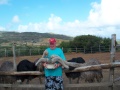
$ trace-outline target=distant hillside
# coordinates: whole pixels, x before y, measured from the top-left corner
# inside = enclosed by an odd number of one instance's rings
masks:
[[[23,33],[15,32],[6,32],[2,31],[4,32],[0,31],[0,44],[5,43],[15,42],[20,43],[42,43],[40,42],[44,43],[42,42],[46,43],[48,39],[49,38],[53,37],[59,40],[70,40],[74,38],[69,36],[57,34],[44,33],[30,32],[21,32]]]

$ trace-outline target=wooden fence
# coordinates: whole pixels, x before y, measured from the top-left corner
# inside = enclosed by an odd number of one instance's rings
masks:
[[[66,53],[76,52],[77,53],[81,52],[84,53],[91,53],[102,52],[100,53],[105,52],[110,52],[111,47],[110,49],[111,45],[106,46],[102,46],[98,45],[97,47],[89,47],[89,50],[84,47],[82,48],[77,48],[79,47],[73,48],[64,48],[62,47],[63,52]],[[17,44],[16,46],[16,49],[15,50],[16,56],[29,56],[38,55],[42,55],[44,50],[46,49],[44,48],[41,49],[37,47],[31,48],[33,47],[29,48],[25,47],[24,48],[20,47],[22,48],[17,48]],[[11,57],[13,55],[12,50],[12,48],[11,47],[7,48],[3,47],[4,48],[0,47],[0,57]],[[119,49],[116,51],[120,51]]]
[[[109,72],[109,78],[108,82],[96,83],[91,83],[87,84],[89,83],[83,84],[67,84],[63,86],[65,86],[65,90],[72,90],[73,88],[77,88],[73,90],[80,90],[82,87],[82,90],[84,90],[84,88],[94,87],[93,88],[100,86],[98,87],[104,87],[104,85],[107,89],[105,90],[119,90],[119,88],[117,89],[114,87],[118,87],[120,86],[120,82],[118,85],[118,83],[114,83],[120,80],[120,78],[114,79],[114,68],[119,67],[120,67],[120,62],[115,62],[115,59],[116,47],[119,47],[120,45],[116,45],[116,34],[112,34],[111,49],[111,53],[110,51],[111,56],[110,59],[110,63],[103,64],[97,65],[87,66],[74,68],[76,69],[70,72],[77,72],[93,70],[99,70],[101,66],[102,69],[107,69],[111,70]],[[19,88],[34,88],[43,90],[44,89],[44,85],[28,84],[0,84],[0,87]],[[45,74],[37,71],[32,72],[28,71],[29,72],[0,72],[0,75],[42,75]],[[14,58],[13,56],[14,67],[16,70],[15,66],[16,68],[15,59],[16,57],[14,53],[13,52]],[[64,72],[68,72],[70,71],[64,70]],[[14,51],[14,47],[13,45],[13,49]],[[101,88],[98,89],[101,90]]]

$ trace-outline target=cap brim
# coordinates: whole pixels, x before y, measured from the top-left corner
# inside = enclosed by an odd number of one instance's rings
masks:
[[[55,44],[55,42],[50,42],[51,45]]]

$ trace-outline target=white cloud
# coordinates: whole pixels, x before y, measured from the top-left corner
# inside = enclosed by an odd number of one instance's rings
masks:
[[[0,31],[4,31],[5,29],[5,28],[0,26]]]
[[[50,19],[49,17],[48,22],[32,23],[27,24],[29,25],[19,25],[18,30],[20,32],[22,31],[26,32],[24,31],[33,32],[41,32],[42,33],[47,32],[51,32],[58,33],[58,31],[61,27],[60,22],[61,24],[62,19],[61,18],[56,16],[53,14],[51,14]]]
[[[12,22],[15,23],[19,23],[20,21],[19,17],[20,16],[16,15],[12,18]]]
[[[82,22],[79,20],[75,20],[72,22],[64,22],[61,17],[56,16],[53,14],[51,14],[50,19],[49,17],[48,22],[32,23],[27,24],[29,25],[19,25],[18,30],[20,32],[38,32],[42,33],[49,32],[60,34],[68,35],[70,36],[87,35],[89,34],[94,35],[105,37],[111,37],[111,34],[117,34],[117,36],[120,40],[120,9],[119,0],[101,0],[101,3],[97,3],[95,2],[91,3],[92,8],[91,9],[89,13],[88,18],[86,21]],[[18,20],[19,22],[19,17]]]
[[[91,22],[94,24],[99,26],[104,25],[116,25],[120,24],[120,16],[119,18],[120,14],[120,4],[119,6],[120,2],[119,0],[101,0],[101,3],[99,4],[95,2],[96,3],[92,3],[92,9],[90,10],[90,14],[88,18],[90,21]]]
[[[51,30],[58,29],[60,28],[60,22],[63,20],[61,18],[56,16],[53,14],[51,14],[51,18],[50,16],[49,20],[47,24],[47,28]]]
[[[20,32],[46,32],[45,29],[46,29],[46,25],[43,24],[45,23],[30,23],[27,25],[19,25],[18,30]]]
[[[8,1],[10,0],[0,0],[0,4],[8,4]]]
[[[20,16],[16,15],[14,16],[13,16],[12,20],[8,23],[6,25],[6,30],[8,31],[12,31],[10,30],[14,31],[13,30],[15,31],[15,27],[17,27],[20,21],[19,17]]]

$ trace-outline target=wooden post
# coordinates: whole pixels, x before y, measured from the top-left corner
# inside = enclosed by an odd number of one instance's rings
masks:
[[[76,54],[77,52],[77,46],[76,48]]]
[[[40,55],[39,51],[41,50],[37,49],[38,51],[38,55]]]
[[[19,49],[19,55],[18,56],[22,55],[21,54],[20,47]]]
[[[85,53],[85,46],[84,48],[84,55]]]
[[[91,54],[92,52],[92,46],[91,48]]]
[[[7,56],[6,51],[6,47],[5,50],[5,58]]]
[[[109,44],[109,53],[111,49],[110,45]]]
[[[30,52],[30,57],[31,55],[31,49],[29,50]]]
[[[101,52],[101,46],[99,44],[99,52]]]
[[[111,43],[111,50],[110,55],[111,53],[110,61],[112,64],[115,60],[115,56],[116,48],[116,42],[115,44],[116,40],[116,34],[112,34],[111,40],[112,38]],[[111,90],[113,90],[114,80],[114,68],[110,68],[110,72],[109,77],[110,82],[112,82]]]
[[[15,47],[16,43],[13,43],[13,60],[14,66],[14,70],[16,70],[16,60]]]

